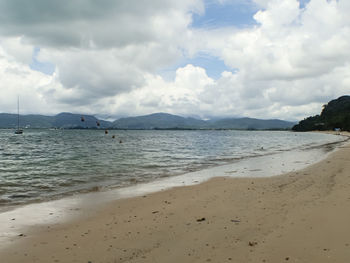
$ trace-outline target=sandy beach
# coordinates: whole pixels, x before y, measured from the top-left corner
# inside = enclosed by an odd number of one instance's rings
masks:
[[[59,223],[32,228],[15,238],[12,245],[0,251],[0,261],[5,263],[18,262],[140,262],[306,262],[321,262],[344,263],[350,261],[350,143],[340,147],[325,159],[302,170],[268,178],[215,178],[198,185],[181,187],[133,198],[117,200],[101,208],[92,210],[87,214],[68,223]]]

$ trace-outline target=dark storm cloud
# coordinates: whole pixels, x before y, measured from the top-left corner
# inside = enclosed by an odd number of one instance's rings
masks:
[[[180,0],[176,1],[168,0],[74,0],[68,1],[46,0],[0,0],[0,37],[7,38],[19,38],[18,43],[41,48],[37,56],[38,61],[43,61],[55,66],[54,79],[58,84],[49,90],[51,95],[60,102],[72,105],[85,105],[91,101],[110,97],[130,91],[144,85],[144,75],[155,72],[158,68],[170,63],[181,54],[178,44],[179,39],[173,37],[185,33],[190,20],[188,13],[201,7],[201,0]]]
[[[47,45],[53,47],[100,47],[123,46],[132,43],[141,43],[154,39],[156,34],[152,27],[155,17],[163,12],[166,12],[190,5],[184,1],[155,0],[151,2],[146,0],[101,0],[97,1],[93,0],[73,0],[67,1],[45,0],[0,0],[0,34],[10,36],[23,36],[33,44],[42,46]]]

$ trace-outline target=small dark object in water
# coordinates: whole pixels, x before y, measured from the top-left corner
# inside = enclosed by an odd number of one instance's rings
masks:
[[[289,257],[286,257],[285,260],[288,261],[289,259]]]
[[[85,120],[85,119],[82,115],[81,120],[83,123]]]
[[[96,121],[96,125],[99,127],[100,126],[100,122],[98,121]]]
[[[206,220],[207,219],[203,217],[203,218],[198,219],[195,221],[200,222],[201,222]]]
[[[21,129],[17,129],[15,132],[15,134],[23,134],[23,130]]]
[[[112,137],[114,140],[115,136],[115,135],[113,135]]]
[[[120,140],[119,143],[122,143],[122,140]]]
[[[106,128],[105,133],[106,134],[108,134],[108,130]]]
[[[233,220],[235,219],[231,220],[231,222],[238,223],[241,221],[239,220]]]
[[[159,211],[153,211],[152,214],[160,213],[159,212]]]

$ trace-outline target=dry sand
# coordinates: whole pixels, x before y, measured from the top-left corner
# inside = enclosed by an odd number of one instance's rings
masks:
[[[141,197],[118,200],[99,210],[93,210],[88,215],[69,223],[51,225],[28,229],[23,236],[17,237],[13,245],[0,252],[0,262],[8,263],[15,262],[90,262],[94,263],[105,262],[263,262],[319,262],[345,263],[350,262],[350,144],[346,144],[333,153],[326,159],[303,170],[269,178],[216,178],[199,185],[175,188]]]

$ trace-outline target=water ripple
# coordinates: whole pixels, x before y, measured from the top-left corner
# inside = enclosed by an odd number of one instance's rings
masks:
[[[22,136],[14,135],[12,130],[0,130],[0,205],[20,204],[36,200],[40,200],[81,191],[134,184],[140,182],[146,182],[157,178],[177,175],[210,167],[234,162],[242,158],[273,153],[279,151],[284,151],[294,148],[307,148],[338,140],[338,138],[323,134],[309,133],[238,131],[112,131],[106,136],[102,130],[26,130]],[[114,140],[111,135],[117,136]]]

